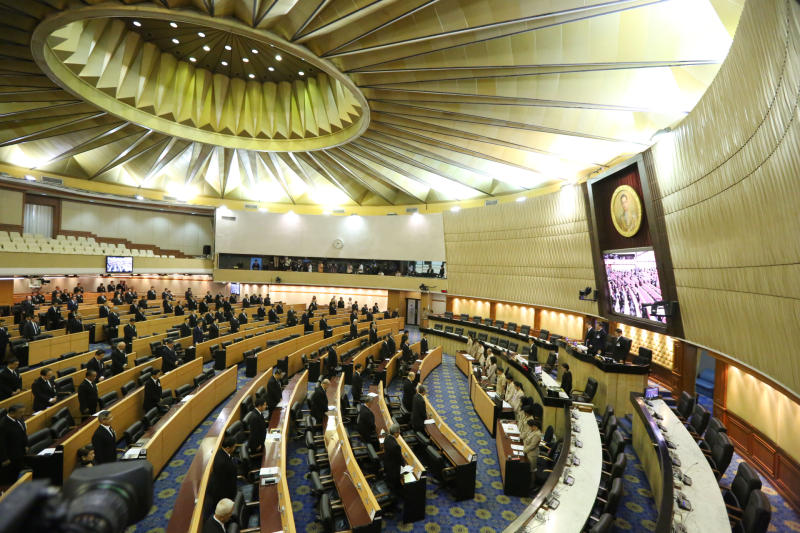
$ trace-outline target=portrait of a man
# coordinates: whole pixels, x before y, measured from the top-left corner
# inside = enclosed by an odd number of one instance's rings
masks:
[[[622,236],[631,237],[637,233],[640,227],[642,214],[641,203],[637,193],[633,188],[627,185],[621,185],[615,190],[611,200],[611,215],[615,228]]]

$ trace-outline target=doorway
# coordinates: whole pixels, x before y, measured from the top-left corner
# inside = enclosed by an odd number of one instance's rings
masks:
[[[421,299],[416,299],[408,298],[406,301],[407,310],[406,308],[406,325],[412,325],[419,326],[420,322],[420,315]]]

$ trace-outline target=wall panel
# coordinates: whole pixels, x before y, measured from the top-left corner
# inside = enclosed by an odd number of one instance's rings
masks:
[[[800,397],[800,359],[797,355],[796,337],[800,320],[800,222],[797,212],[800,187],[800,123],[797,116],[800,93],[800,4],[790,0],[761,0],[746,3],[730,53],[711,86],[697,106],[674,131],[666,135],[645,156],[655,171],[661,192],[686,340],[712,348],[746,364]],[[786,437],[764,423],[763,432],[780,443]]]
[[[23,192],[15,191],[4,189],[0,189],[0,225],[8,225],[21,226],[23,223]]]
[[[530,198],[521,203],[507,203],[494,206],[443,213],[448,273],[448,289],[451,294],[487,298],[552,307],[592,314],[597,314],[597,303],[578,300],[578,291],[588,286],[595,287],[595,282],[584,199],[578,187],[566,186],[556,193]]]

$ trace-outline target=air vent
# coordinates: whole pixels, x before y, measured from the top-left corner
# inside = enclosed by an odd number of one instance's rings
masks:
[[[333,213],[338,214],[344,214],[345,212],[345,210],[343,209],[335,209],[334,208]]]
[[[258,209],[258,206],[255,204],[245,204],[245,208],[252,209]]]
[[[499,204],[497,199],[492,199],[490,200],[486,200],[485,202],[485,206],[491,206]]]
[[[42,183],[49,185],[62,186],[63,184],[63,180],[58,178],[55,178],[47,176],[42,176]]]
[[[223,220],[232,221],[236,221],[236,217],[234,216],[223,216],[221,217]]]
[[[418,212],[418,208],[413,207],[411,208],[406,208],[406,212],[409,213],[416,213]]]

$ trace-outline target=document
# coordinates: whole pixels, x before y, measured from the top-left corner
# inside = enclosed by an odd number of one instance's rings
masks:
[[[524,449],[524,447],[520,445],[512,444],[511,445],[511,449],[517,451],[523,451]]]
[[[510,434],[519,434],[519,430],[516,424],[510,423],[502,423],[502,427],[505,433]]]
[[[259,475],[262,477],[267,476],[273,476],[278,474],[279,472],[279,467],[265,467],[260,469]]]
[[[123,460],[129,460],[138,459],[140,455],[141,449],[140,447],[132,447],[125,451],[123,456]]]
[[[413,471],[413,467],[409,465],[406,465],[400,468],[400,470],[401,474],[405,474]]]
[[[434,424],[436,423],[434,419],[426,419],[424,422],[424,424]]]

